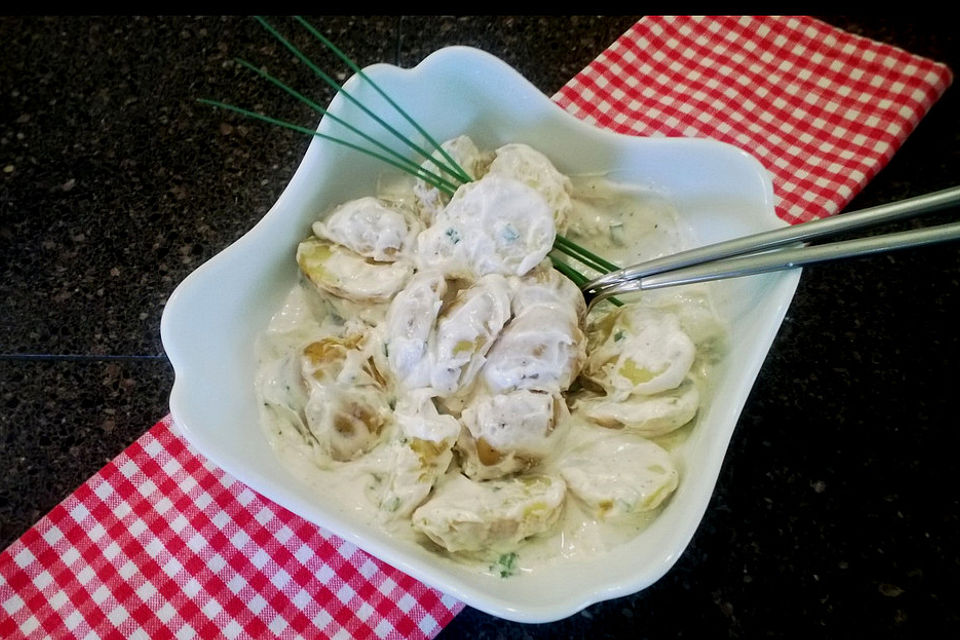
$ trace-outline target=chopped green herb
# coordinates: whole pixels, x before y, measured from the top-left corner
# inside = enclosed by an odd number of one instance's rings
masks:
[[[496,564],[495,564],[490,567],[491,571],[497,572],[501,578],[506,578],[514,575],[517,569],[517,564],[518,555],[514,552],[510,552],[500,556]]]
[[[459,243],[461,239],[459,233],[453,228],[448,228],[445,232],[445,234],[450,240],[454,245]]]
[[[625,332],[622,330],[618,330],[614,335],[614,341],[617,342],[621,341],[625,336]]]

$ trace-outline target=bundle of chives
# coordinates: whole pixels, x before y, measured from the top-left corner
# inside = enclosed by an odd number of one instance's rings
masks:
[[[302,61],[320,78],[404,144],[425,159],[424,164],[418,164],[333,114],[273,76],[246,61],[238,59],[238,63],[251,70],[319,113],[326,116],[381,150],[382,153],[346,140],[219,101],[204,99],[198,101],[255,119],[334,142],[373,157],[420,179],[449,196],[462,184],[473,181],[469,175],[440,144],[385,92],[351,59],[302,17],[294,16],[295,20],[306,29],[376,91],[412,126],[429,142],[435,153],[431,153],[416,144],[369,109],[343,88],[263,18],[257,15],[256,20],[274,37]],[[558,233],[553,244],[555,250],[602,274],[619,269],[616,265],[591,252]],[[551,260],[555,268],[580,287],[590,279],[559,258],[551,254]],[[432,163],[440,173],[424,167],[425,162]],[[621,302],[611,297],[613,303],[620,306]]]

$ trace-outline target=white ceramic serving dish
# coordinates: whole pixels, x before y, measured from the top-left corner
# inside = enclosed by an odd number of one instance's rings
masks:
[[[643,590],[667,572],[684,550],[706,510],[736,421],[797,286],[799,270],[713,283],[715,302],[730,324],[730,348],[718,371],[715,391],[688,440],[681,446],[682,482],[659,517],[635,539],[590,562],[562,564],[505,579],[478,574],[364,524],[297,481],[274,458],[259,424],[253,385],[255,374],[254,342],[296,280],[295,248],[319,213],[345,200],[372,193],[384,165],[346,148],[315,138],[295,175],[272,209],[242,238],[191,274],[170,297],[161,322],[162,341],[177,375],[169,403],[175,423],[197,450],[258,492],[428,584],[490,614],[517,621],[543,622],[564,618],[593,603]],[[767,173],[753,157],[733,147],[706,139],[638,138],[603,131],[570,116],[502,61],[476,49],[453,47],[437,51],[411,70],[378,64],[366,71],[440,141],[466,132],[484,149],[512,142],[525,142],[547,154],[566,174],[608,172],[614,179],[647,185],[672,201],[699,245],[784,225],[774,216],[772,187]],[[355,76],[345,85],[355,95],[384,115],[383,100]],[[350,103],[338,95],[329,110],[352,122],[365,122]],[[336,124],[324,118],[318,130],[343,135]],[[386,118],[407,131],[397,115]]]

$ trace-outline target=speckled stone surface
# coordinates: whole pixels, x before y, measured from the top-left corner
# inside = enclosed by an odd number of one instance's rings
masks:
[[[0,443],[3,467],[0,476],[0,546],[4,547],[144,432],[153,416],[165,415],[169,389],[173,381],[172,369],[164,357],[112,359],[108,361],[81,359],[0,359]]]
[[[313,126],[317,116],[233,63],[235,56],[265,66],[325,102],[332,96],[249,18],[0,18],[0,286],[0,547],[7,544],[164,414],[173,373],[163,356],[158,327],[164,301],[188,273],[239,237],[266,212],[291,177],[307,145],[303,137],[218,112],[194,101],[199,97],[223,99]],[[957,479],[960,297],[960,247],[952,245],[808,269],[741,417],[703,523],[672,571],[644,592],[596,605],[563,621],[542,625],[516,625],[468,608],[440,635],[444,638],[785,637],[948,637],[960,633],[960,483]],[[549,96],[635,21],[636,17],[318,17],[317,24],[361,64],[384,61],[410,66],[440,46],[475,45],[503,58]],[[960,175],[960,88],[953,86],[885,169],[852,204],[851,210],[955,185]],[[826,21],[960,68],[955,30],[948,19],[831,16]],[[314,48],[324,68],[341,68]]]

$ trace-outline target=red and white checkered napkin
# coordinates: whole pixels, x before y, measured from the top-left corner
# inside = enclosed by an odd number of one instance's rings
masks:
[[[572,114],[618,132],[646,136],[706,137],[733,144],[756,156],[773,175],[777,214],[791,224],[837,213],[878,173],[953,80],[948,67],[894,47],[860,37],[807,17],[645,17],[558,92],[554,99]]]
[[[270,502],[211,465],[194,452],[168,422],[163,420],[0,555],[0,637],[318,637],[433,637],[463,606]],[[774,173],[779,215],[793,222],[838,212],[885,163],[952,80],[944,66],[804,18],[644,18],[559,92],[555,99],[572,113],[617,131],[652,136],[704,136],[730,142],[755,154]]]
[[[190,447],[166,417],[29,530],[0,556],[0,638],[36,637],[195,638],[432,638],[463,606],[459,602],[424,585],[257,494],[201,457]]]

